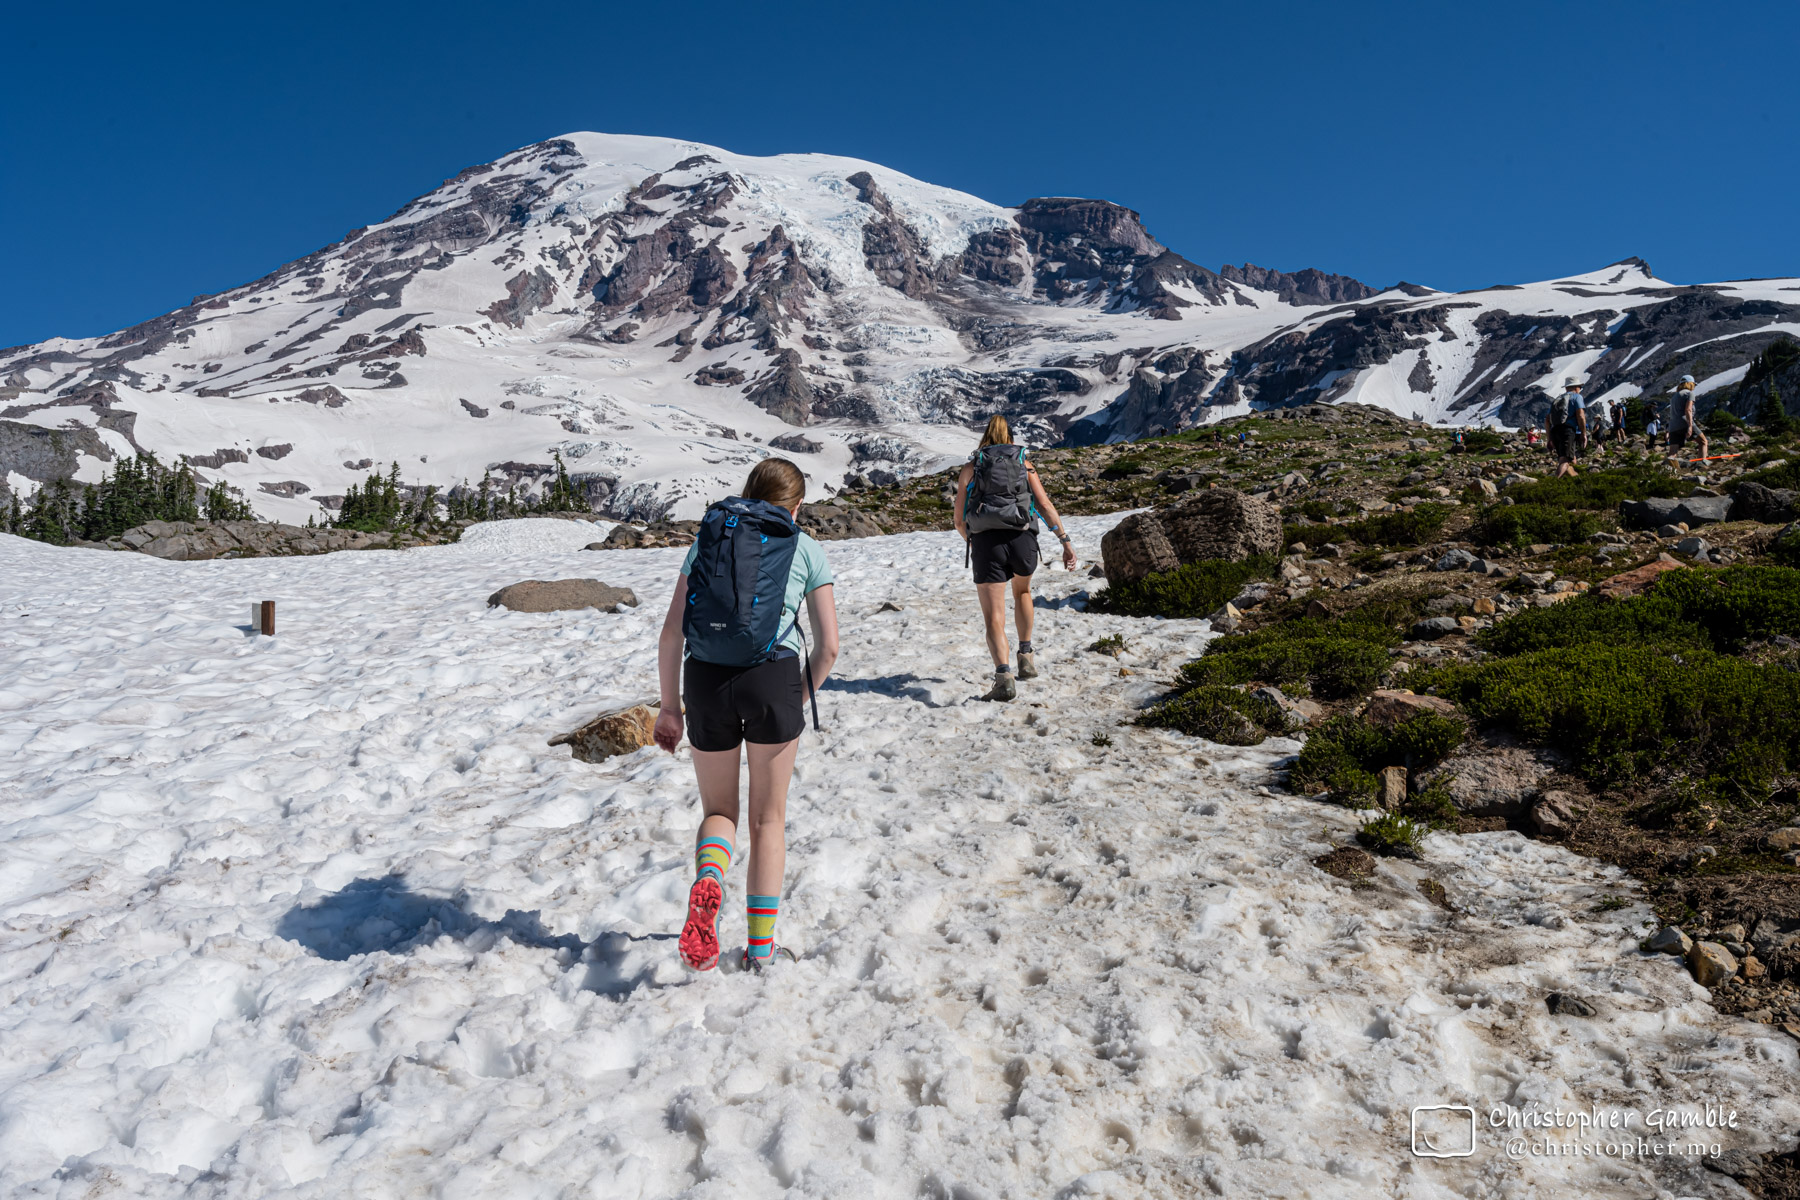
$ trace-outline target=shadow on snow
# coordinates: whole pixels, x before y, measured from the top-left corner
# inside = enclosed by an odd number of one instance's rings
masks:
[[[822,692],[838,691],[853,694],[872,694],[915,700],[929,707],[941,707],[926,687],[916,685],[931,682],[942,683],[944,680],[925,680],[911,673],[863,679],[850,679],[832,676],[818,689]]]
[[[651,982],[660,959],[673,950],[657,944],[675,940],[676,934],[630,935],[615,931],[603,932],[589,944],[572,934],[552,934],[543,924],[539,911],[509,910],[496,921],[466,913],[453,898],[427,896],[411,890],[401,875],[359,879],[314,904],[296,906],[280,917],[275,935],[300,944],[326,960],[341,961],[367,953],[403,954],[447,935],[478,953],[491,949],[503,939],[524,947],[553,951],[562,966],[586,965],[583,989],[619,998]]]

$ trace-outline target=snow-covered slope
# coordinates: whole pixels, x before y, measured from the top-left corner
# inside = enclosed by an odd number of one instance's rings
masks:
[[[559,452],[599,507],[618,516],[689,515],[771,449],[801,460],[822,495],[851,471],[908,473],[967,452],[970,425],[1003,410],[1035,441],[1124,439],[1260,407],[1356,398],[1431,420],[1518,422],[1543,405],[1543,387],[1569,373],[1590,373],[1608,389],[1649,389],[1690,368],[1717,390],[1736,386],[1751,355],[1800,323],[1795,280],[1677,289],[1635,261],[1567,279],[1452,296],[1405,284],[1381,293],[1345,276],[1198,266],[1158,243],[1130,210],[1100,200],[1038,198],[1009,209],[854,159],[803,154],[756,158],[670,139],[573,134],[466,171],[388,218],[256,281],[107,337],[42,343],[0,352],[0,477],[18,491],[63,474],[93,480],[115,456],[139,447],[190,458],[205,475],[241,487],[265,514],[295,521],[320,513],[373,466],[399,460],[406,481],[451,487],[491,470],[501,482],[533,486]]]
[[[1635,949],[1649,910],[1619,871],[1511,832],[1429,837],[1422,864],[1388,862],[1356,889],[1311,863],[1356,830],[1353,813],[1260,787],[1284,741],[1246,751],[1118,724],[1210,636],[1205,623],[1086,616],[1065,603],[1086,578],[1046,573],[1036,641],[1044,672],[1013,705],[979,704],[988,659],[955,536],[923,534],[830,543],[845,642],[837,676],[819,697],[826,733],[805,733],[788,811],[790,848],[780,936],[800,957],[770,977],[685,974],[674,955],[698,815],[690,762],[650,749],[592,766],[544,743],[599,710],[654,694],[655,633],[681,550],[612,552],[605,574],[645,599],[628,613],[517,614],[483,605],[497,585],[590,572],[584,528],[544,519],[477,526],[463,545],[313,558],[178,563],[0,540],[0,1195],[52,1197],[869,1197],[1544,1197],[1743,1196],[1684,1148],[1791,1149],[1800,1109],[1794,1041],[1714,1010],[1677,960]],[[1470,1104],[1485,1123],[1470,1159],[1415,1158],[1409,1114],[1432,1104]],[[1528,1126],[1540,1150],[1512,1156],[1491,1112],[1636,1114],[1624,1134]],[[1689,1130],[1672,1156],[1635,1152],[1651,1111],[1703,1112],[1736,1112],[1735,1128]],[[733,950],[744,937],[742,864],[732,869],[721,933]],[[1130,634],[1129,674],[1081,647],[1105,633]],[[247,601],[278,599],[278,637],[246,636]],[[1417,890],[1425,873],[1443,881],[1461,914],[1439,910]],[[1114,519],[1070,522],[1085,557]],[[1595,1016],[1552,1015],[1549,992],[1586,1000]]]

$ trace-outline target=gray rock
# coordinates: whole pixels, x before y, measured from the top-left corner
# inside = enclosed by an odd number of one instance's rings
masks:
[[[1705,556],[1712,548],[1712,544],[1705,539],[1697,536],[1689,536],[1678,541],[1673,548],[1677,553],[1692,557],[1699,556]]]
[[[1733,492],[1730,513],[1730,520],[1751,520],[1766,523],[1786,523],[1800,518],[1800,494],[1791,489],[1772,489],[1754,482],[1739,483]]]
[[[1441,572],[1464,569],[1477,561],[1476,556],[1466,550],[1459,548],[1453,548],[1436,560],[1430,568],[1434,571]]]
[[[1652,498],[1640,501],[1625,501],[1620,506],[1621,516],[1629,528],[1652,529],[1671,524],[1686,524],[1690,529],[1701,525],[1721,522],[1730,518],[1732,501],[1730,497],[1691,496],[1683,499]]]
[[[569,579],[553,581],[527,580],[501,589],[490,596],[487,602],[489,607],[501,606],[513,611],[534,613],[577,610],[592,608],[608,612],[622,604],[633,608],[639,603],[632,589],[613,587],[595,579]]]
[[[1264,686],[1249,693],[1254,697],[1262,699],[1274,704],[1281,710],[1287,728],[1291,731],[1303,728],[1322,715],[1323,709],[1318,703],[1308,699],[1298,699],[1289,697],[1278,688],[1271,686]]]
[[[1579,817],[1579,810],[1573,797],[1565,792],[1554,790],[1544,792],[1531,809],[1531,819],[1534,826],[1541,835],[1552,836],[1562,836],[1567,834]]]
[[[1546,998],[1546,1004],[1549,1012],[1554,1015],[1585,1017],[1593,1017],[1596,1013],[1595,1008],[1590,1004],[1578,998],[1562,993],[1550,993]]]
[[[1442,616],[1423,619],[1415,623],[1411,631],[1411,636],[1416,639],[1431,640],[1451,634],[1460,632],[1460,625],[1454,617]]]
[[[1507,573],[1506,568],[1499,563],[1492,560],[1478,558],[1468,565],[1468,572],[1492,578],[1502,576]]]
[[[1770,849],[1777,853],[1785,853],[1796,850],[1800,850],[1800,826],[1791,826],[1776,830],[1769,835],[1766,840]]]
[[[1172,570],[1186,563],[1215,559],[1239,561],[1258,555],[1274,555],[1280,550],[1281,518],[1278,506],[1224,487],[1188,493],[1171,503],[1129,516],[1102,537],[1102,557],[1109,583],[1132,582],[1152,573]]]
[[[1641,948],[1649,952],[1685,956],[1693,946],[1692,939],[1678,927],[1666,926],[1641,944]]]
[[[880,536],[883,530],[871,517],[859,510],[826,503],[814,503],[801,505],[798,522],[802,530],[820,541]]]
[[[1477,743],[1465,745],[1443,763],[1415,775],[1413,787],[1418,791],[1442,779],[1453,803],[1465,815],[1514,817],[1524,814],[1540,797],[1559,764],[1551,752],[1510,745],[1488,746]]]

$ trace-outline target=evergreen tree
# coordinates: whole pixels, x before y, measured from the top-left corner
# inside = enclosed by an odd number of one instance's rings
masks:
[[[588,511],[589,506],[584,496],[573,485],[559,452],[553,452],[555,467],[555,476],[550,487],[544,493],[535,509],[541,512],[559,512]]]
[[[1756,414],[1756,420],[1765,433],[1775,436],[1781,436],[1791,433],[1794,427],[1794,422],[1788,415],[1778,386],[1772,378],[1769,383],[1767,392]]]
[[[256,520],[255,513],[249,504],[222,480],[214,483],[205,494],[204,506],[205,520],[212,521]]]

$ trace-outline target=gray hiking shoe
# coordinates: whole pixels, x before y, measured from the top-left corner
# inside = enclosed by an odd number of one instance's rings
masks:
[[[987,701],[1010,701],[1016,698],[1016,688],[1012,672],[1007,667],[996,668],[993,688],[980,699]]]
[[[1037,678],[1039,673],[1035,665],[1035,652],[1020,652],[1018,656],[1018,665],[1016,676],[1018,680],[1027,680]]]

